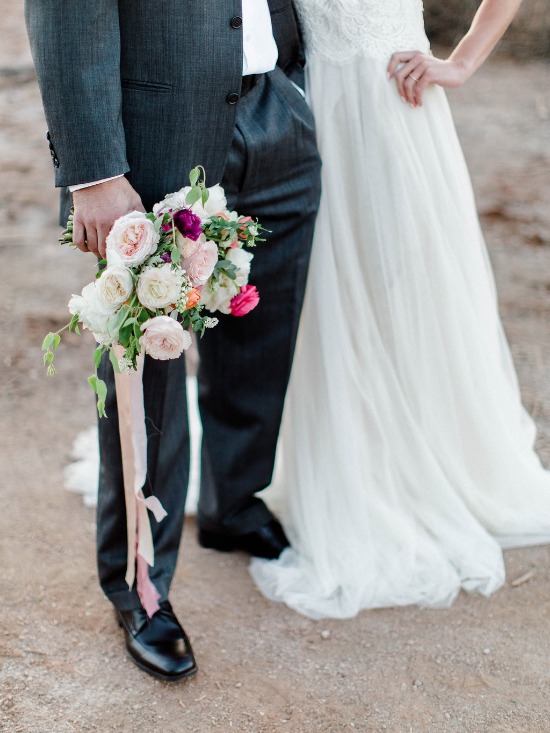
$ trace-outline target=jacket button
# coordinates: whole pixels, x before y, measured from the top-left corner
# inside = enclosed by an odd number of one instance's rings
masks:
[[[236,16],[232,18],[230,22],[230,26],[234,29],[238,29],[242,27],[242,17],[238,16]]]
[[[226,98],[227,103],[231,105],[235,105],[238,101],[239,100],[239,96],[237,93],[233,92],[233,93],[228,94]]]

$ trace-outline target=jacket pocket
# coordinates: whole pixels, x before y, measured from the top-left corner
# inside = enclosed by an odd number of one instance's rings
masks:
[[[131,90],[148,92],[169,93],[173,90],[173,85],[171,84],[130,79],[126,78],[121,78],[121,84],[122,88]]]

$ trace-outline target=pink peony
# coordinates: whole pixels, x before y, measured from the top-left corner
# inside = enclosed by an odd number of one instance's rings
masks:
[[[116,220],[106,240],[107,250],[107,259],[110,264],[119,264],[110,262],[110,255],[114,255],[113,260],[119,258],[126,267],[135,267],[144,262],[150,255],[156,251],[160,235],[155,230],[154,225],[143,212],[134,211]]]
[[[194,287],[199,287],[205,284],[211,275],[218,260],[218,247],[214,242],[210,241],[199,242],[199,245],[191,256],[182,260],[181,267],[185,270],[191,281]]]
[[[254,309],[259,304],[260,297],[256,287],[252,285],[244,285],[241,289],[240,293],[231,299],[230,306],[231,314],[235,316],[244,316]]]
[[[146,353],[153,358],[161,360],[165,360],[178,358],[191,344],[191,336],[182,326],[179,322],[168,316],[157,316],[145,322],[141,327],[143,335],[140,339],[140,343]]]

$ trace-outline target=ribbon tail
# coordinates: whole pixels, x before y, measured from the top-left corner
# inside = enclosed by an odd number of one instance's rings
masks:
[[[117,406],[119,421],[119,431],[123,469],[124,491],[127,521],[127,566],[125,580],[129,588],[133,587],[136,573],[137,521],[137,504],[134,489],[136,474],[134,456],[134,442],[132,438],[133,427],[132,423],[130,386],[129,375],[115,372],[115,381],[117,397]],[[114,348],[116,357],[119,361],[126,351],[120,345],[116,345]]]
[[[142,605],[150,619],[160,608],[159,603],[160,595],[157,589],[151,580],[149,574],[149,565],[154,565],[154,552],[151,529],[147,509],[142,501],[138,507],[138,521],[137,525],[138,531],[137,570],[137,592]],[[147,554],[142,554],[143,549]]]
[[[125,579],[129,588],[137,581],[137,591],[143,606],[150,617],[159,609],[158,602],[160,596],[149,576],[148,566],[154,566],[154,550],[151,527],[148,512],[149,508],[159,522],[166,516],[166,512],[156,497],[144,497],[142,489],[147,476],[147,441],[143,392],[143,356],[139,355],[137,363],[137,370],[126,373],[115,373],[115,378],[124,482],[124,490],[127,519],[127,567]],[[115,354],[118,360],[124,355],[123,346],[115,345]]]

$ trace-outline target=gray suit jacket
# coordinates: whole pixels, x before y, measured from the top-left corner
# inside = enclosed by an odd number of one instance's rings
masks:
[[[241,0],[41,0],[26,0],[27,26],[48,124],[56,186],[61,187],[100,179],[124,173],[142,197],[146,208],[186,183],[189,170],[198,163],[206,167],[209,185],[220,181],[232,138],[242,71],[242,26],[232,20],[242,15]],[[269,0],[274,32],[279,50],[279,64],[287,74],[299,76],[303,65],[302,44],[292,0]]]

